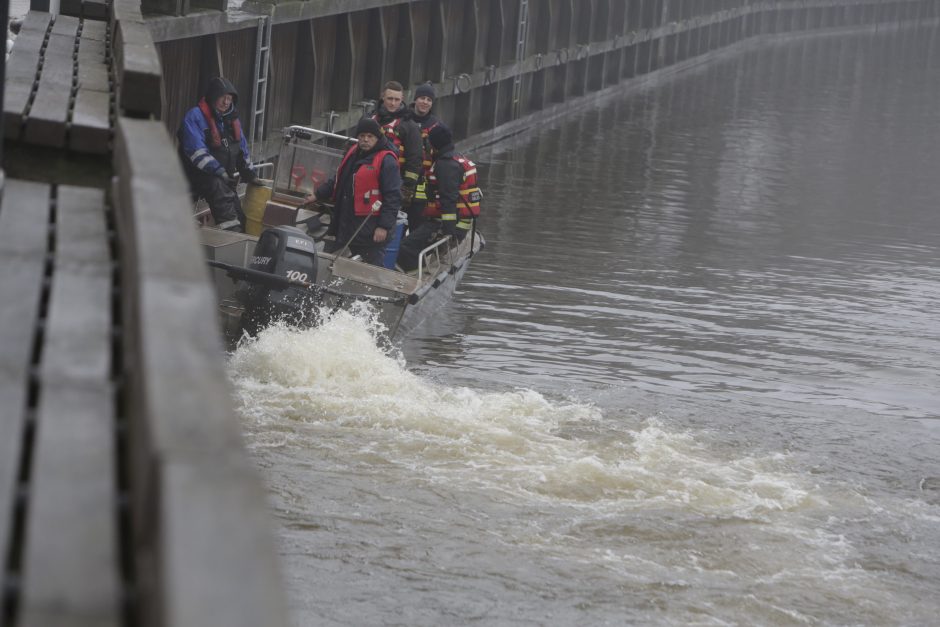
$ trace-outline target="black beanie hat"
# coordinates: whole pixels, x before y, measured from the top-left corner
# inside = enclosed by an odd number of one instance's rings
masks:
[[[428,135],[429,142],[433,148],[440,150],[453,142],[453,137],[451,132],[447,127],[442,124],[438,124],[431,129]]]
[[[378,138],[382,136],[382,133],[379,125],[375,120],[365,117],[360,119],[357,125],[355,134],[357,135],[364,133],[368,133],[373,135]]]
[[[429,83],[425,83],[420,85],[415,89],[414,96],[415,100],[420,97],[424,96],[429,98],[433,101],[435,98],[435,94],[433,86]]]

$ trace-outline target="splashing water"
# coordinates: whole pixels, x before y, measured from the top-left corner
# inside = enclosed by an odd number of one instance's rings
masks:
[[[354,447],[346,453],[404,466],[428,477],[512,492],[518,498],[537,501],[546,499],[614,509],[672,505],[722,516],[749,517],[805,506],[815,498],[791,476],[776,470],[783,458],[719,460],[689,434],[668,432],[656,418],[644,419],[635,431],[607,420],[595,406],[577,402],[551,400],[532,390],[485,392],[435,383],[408,371],[402,357],[380,343],[381,331],[364,313],[336,312],[317,328],[297,330],[275,325],[239,347],[230,360],[240,406],[256,446],[285,444],[289,436],[269,438],[270,430],[289,435],[297,422],[319,426],[317,438],[322,442],[324,430],[344,430]]]
[[[630,585],[666,600],[685,590],[715,616],[735,617],[742,612],[763,621],[804,622],[811,619],[789,607],[760,601],[769,589],[818,591],[819,603],[850,609],[863,590],[869,615],[885,617],[878,604],[891,596],[874,575],[858,565],[858,548],[839,530],[848,517],[869,518],[871,504],[859,493],[822,490],[791,469],[788,455],[740,456],[711,449],[706,438],[671,429],[658,417],[607,416],[593,405],[568,399],[551,399],[529,389],[484,391],[449,385],[409,372],[402,356],[384,341],[380,324],[364,310],[331,313],[318,328],[300,330],[275,325],[241,344],[231,357],[230,370],[251,448],[263,459],[268,451],[281,451],[279,462],[312,469],[312,476],[276,466],[270,472],[283,505],[284,524],[300,539],[302,556],[317,550],[319,519],[344,526],[340,535],[326,535],[327,547],[347,536],[372,540],[376,527],[397,519],[416,540],[403,550],[420,552],[428,541],[485,562],[477,565],[483,579],[494,561],[534,560],[546,569],[562,562],[567,577],[591,577],[600,603],[618,603],[620,586]],[[395,548],[400,540],[393,525],[372,550],[355,540],[346,559],[380,559],[386,542]],[[381,586],[407,587],[412,566],[406,561]],[[309,564],[299,566],[298,596],[309,596]],[[742,584],[750,596],[724,600],[725,591],[741,592]],[[679,609],[674,617],[695,617],[700,610]],[[480,536],[492,538],[495,544],[480,552]],[[716,590],[715,600],[699,600],[703,590]],[[419,578],[409,597],[424,595]],[[446,566],[435,577],[450,577],[452,567]],[[324,498],[336,513],[322,513]],[[521,585],[527,585],[532,574],[522,574]],[[361,516],[365,527],[351,526]]]

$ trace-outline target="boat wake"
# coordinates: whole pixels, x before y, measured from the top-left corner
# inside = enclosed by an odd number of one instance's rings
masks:
[[[298,330],[276,325],[238,347],[229,361],[240,410],[246,424],[250,447],[293,446],[318,450],[345,463],[396,466],[432,481],[495,491],[512,500],[564,503],[608,510],[673,507],[721,517],[755,518],[774,511],[799,509],[819,499],[785,468],[785,456],[722,458],[689,433],[669,431],[657,417],[609,418],[591,404],[565,399],[550,399],[533,390],[484,391],[437,382],[409,371],[403,357],[384,340],[380,324],[364,310],[334,312],[317,328]]]

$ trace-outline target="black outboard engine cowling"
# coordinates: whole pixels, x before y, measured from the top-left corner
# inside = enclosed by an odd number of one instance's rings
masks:
[[[314,240],[295,226],[278,226],[261,232],[248,266],[250,270],[262,272],[272,275],[272,282],[253,280],[245,295],[245,309],[242,319],[242,329],[252,335],[279,319],[292,325],[309,326],[316,323],[316,312],[319,300],[316,288],[287,284],[283,279],[310,284],[315,284],[317,273],[317,255]]]

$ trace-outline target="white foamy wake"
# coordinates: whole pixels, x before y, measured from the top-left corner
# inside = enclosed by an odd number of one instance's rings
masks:
[[[403,359],[376,340],[377,324],[360,313],[337,312],[316,328],[303,331],[274,326],[236,350],[229,363],[252,446],[293,445],[302,448],[329,448],[343,458],[401,466],[437,481],[452,481],[510,493],[516,498],[543,500],[608,509],[672,506],[714,515],[752,518],[774,511],[798,509],[816,500],[795,477],[782,470],[782,458],[721,459],[687,433],[671,432],[653,417],[634,424],[613,423],[591,404],[548,399],[533,390],[488,391],[438,384],[408,371]]]

